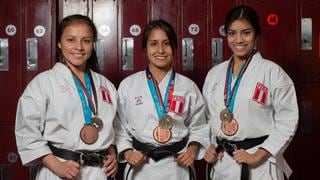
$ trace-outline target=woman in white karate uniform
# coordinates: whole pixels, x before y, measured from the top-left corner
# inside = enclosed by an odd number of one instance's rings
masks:
[[[113,121],[115,117],[117,105],[117,95],[116,90],[112,83],[99,73],[97,59],[94,49],[94,43],[97,37],[97,32],[93,23],[88,17],[80,15],[72,15],[63,19],[58,28],[57,34],[59,57],[60,62],[56,63],[53,68],[38,75],[29,83],[19,100],[17,110],[15,127],[17,147],[23,164],[27,166],[39,165],[36,179],[43,180],[68,179],[89,180],[87,179],[103,180],[115,176],[118,167],[116,157],[116,152],[114,146],[114,136]]]
[[[177,38],[174,30],[171,25],[162,20],[156,20],[150,22],[146,27],[143,33],[143,40],[142,44],[148,63],[147,69],[136,73],[128,77],[122,81],[118,89],[119,99],[119,109],[118,107],[119,120],[115,120],[116,136],[116,143],[118,150],[120,160],[128,163],[124,174],[124,179],[139,180],[151,179],[156,180],[185,180],[194,177],[193,171],[191,171],[194,160],[203,157],[205,148],[209,146],[209,129],[206,124],[204,115],[205,105],[201,94],[195,83],[186,77],[175,72],[173,68],[173,62],[177,47]]]
[[[207,104],[207,117],[211,130],[211,146],[207,151],[205,157],[206,162],[213,163],[213,168],[209,177],[216,180],[232,180],[243,179],[259,180],[280,179],[284,178],[283,173],[289,176],[291,170],[283,159],[282,155],[295,133],[297,127],[298,117],[298,110],[295,90],[293,82],[280,66],[271,61],[264,59],[261,55],[255,48],[255,44],[260,36],[260,29],[258,17],[255,11],[251,8],[247,6],[237,6],[228,13],[225,20],[225,29],[228,44],[234,55],[228,60],[212,68],[207,75],[203,89],[203,95]]]

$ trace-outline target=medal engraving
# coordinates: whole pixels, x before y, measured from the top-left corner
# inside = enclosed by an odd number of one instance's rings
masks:
[[[231,122],[233,118],[233,113],[227,108],[223,109],[220,113],[220,118],[222,122]]]
[[[221,125],[221,129],[224,134],[228,136],[233,136],[238,130],[239,126],[237,120],[233,119],[232,120],[231,122],[222,122]]]
[[[162,116],[159,121],[159,126],[164,129],[171,129],[173,127],[174,123],[174,119],[170,116],[166,114],[167,115]]]
[[[97,141],[98,137],[98,132],[99,130],[97,128],[90,124],[91,125],[84,125],[81,130],[80,133],[80,137],[82,141],[86,144],[91,145],[89,144],[93,144]]]
[[[158,126],[154,129],[153,134],[153,136],[156,142],[157,141],[159,143],[163,144],[167,142],[171,139],[171,135],[172,135],[170,130],[169,129],[165,129],[159,126]]]
[[[103,127],[103,123],[101,119],[98,117],[96,116],[91,119],[91,124],[98,129],[99,132]]]

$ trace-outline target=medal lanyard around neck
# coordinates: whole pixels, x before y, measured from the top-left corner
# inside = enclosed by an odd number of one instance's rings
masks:
[[[244,65],[241,65],[239,74],[238,75],[234,85],[231,90],[232,82],[233,70],[234,62],[234,58],[231,59],[229,63],[226,75],[226,78],[224,92],[224,100],[225,106],[231,111],[229,112],[233,112],[235,98],[237,93],[238,88],[240,84],[241,78],[242,80],[243,75],[252,59],[252,58],[256,51],[252,51],[249,56]]]
[[[149,89],[151,93],[156,109],[157,113],[159,119],[168,112],[169,104],[171,101],[174,88],[175,74],[176,73],[172,70],[171,76],[166,89],[165,98],[163,102],[162,97],[157,83],[153,77],[149,70],[149,68],[147,68],[146,71],[147,80]],[[165,103],[165,104],[163,103],[164,101]]]
[[[76,76],[74,72],[69,68],[73,75],[73,79],[76,85],[77,90],[82,104],[85,120],[85,124],[91,124],[91,111],[96,117],[98,109],[97,95],[96,91],[92,77],[90,70],[88,70],[88,74],[86,71],[85,74],[85,81],[86,87],[79,78],[80,77]],[[92,97],[91,90],[92,89],[95,102],[96,102],[96,109],[94,106],[93,102],[91,98]],[[86,100],[87,98],[87,102]],[[88,105],[89,103],[89,107]]]

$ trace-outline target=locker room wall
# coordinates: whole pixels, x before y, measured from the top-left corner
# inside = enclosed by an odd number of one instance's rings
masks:
[[[10,1],[0,0],[0,28],[1,50],[0,59],[0,115],[0,142],[1,146],[0,151],[0,167],[1,171],[0,176],[2,180],[17,180],[22,178],[27,179],[29,174],[29,169],[22,166],[16,148],[14,131],[15,115],[18,100],[26,85],[34,76],[52,66],[52,45],[55,32],[54,30],[55,24],[55,1],[21,0],[14,0]]]
[[[0,143],[3,148],[0,148],[0,176],[4,179],[32,179],[33,174],[28,172],[29,168],[23,168],[17,156],[14,134],[14,121],[17,101],[27,83],[37,74],[51,67],[55,61],[55,27],[57,22],[67,15],[77,13],[83,14],[93,18],[98,30],[98,41],[96,45],[101,72],[117,86],[122,79],[146,67],[146,62],[141,44],[141,32],[149,20],[161,18],[171,23],[176,30],[178,37],[178,49],[174,66],[175,70],[193,79],[201,89],[206,74],[211,67],[229,58],[232,54],[227,45],[223,30],[224,17],[231,8],[239,4],[247,4],[256,9],[260,17],[262,29],[262,37],[258,45],[264,57],[271,59],[283,67],[288,73],[296,84],[300,111],[300,125],[296,135],[285,155],[294,172],[290,179],[307,179],[315,176],[316,171],[319,167],[318,163],[320,159],[315,149],[311,148],[319,135],[319,118],[320,80],[319,66],[320,62],[320,33],[319,14],[320,0],[214,0],[62,0],[58,1],[54,0],[12,0],[8,2],[4,0],[0,0],[0,15],[7,18],[0,18],[0,38],[1,42],[0,69]],[[38,63],[36,70],[31,65],[28,71],[26,59],[29,55],[27,45],[32,46],[35,40],[37,41]],[[304,38],[301,31],[302,18],[312,18],[311,35],[311,40]],[[198,179],[204,179],[204,161],[196,161]],[[7,41],[8,45],[9,62],[8,67],[3,57],[5,54]],[[123,179],[120,172],[117,179]],[[34,41],[26,42],[27,37]],[[28,62],[35,62],[32,58]],[[192,54],[187,58],[183,57]]]

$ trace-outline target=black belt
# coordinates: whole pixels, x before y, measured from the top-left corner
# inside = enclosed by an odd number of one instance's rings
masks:
[[[221,139],[217,138],[217,142],[218,146],[216,148],[216,152],[219,153],[225,151],[231,156],[233,157],[233,152],[238,149],[249,149],[263,143],[268,137],[268,135],[264,136],[263,136],[256,138],[248,138],[241,141],[230,141],[225,139]],[[241,180],[249,180],[249,171],[248,164],[244,163],[242,163],[241,174]],[[212,163],[207,166],[207,179],[210,180],[210,172],[212,167]]]
[[[175,156],[176,158],[178,154],[177,153],[183,149],[185,147],[186,143],[186,139],[183,140],[179,142],[174,143],[170,145],[166,145],[157,147],[143,143],[134,138],[133,139],[133,148],[136,150],[140,151],[145,155],[148,157],[152,158],[156,162],[162,159],[166,158],[170,156]],[[195,180],[195,174],[193,169],[191,168],[193,167],[189,167],[189,173],[190,179],[194,179]],[[126,180],[128,179],[128,176],[132,168],[132,166],[129,167],[126,177]]]
[[[49,146],[53,154],[54,155],[63,159],[68,160],[72,160],[77,162],[82,165],[93,166],[102,166],[107,154],[106,150],[104,150],[97,152],[92,152],[86,151],[80,152],[68,150],[66,149],[58,148],[54,146],[49,143]]]

